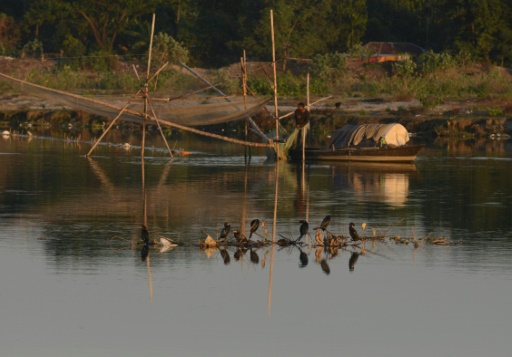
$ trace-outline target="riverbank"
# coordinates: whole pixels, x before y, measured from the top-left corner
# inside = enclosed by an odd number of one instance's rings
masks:
[[[398,122],[417,135],[467,138],[478,137],[504,136],[512,134],[512,121],[507,103],[478,99],[468,100],[448,101],[431,109],[425,109],[418,100],[402,101],[390,101],[379,98],[368,99],[362,98],[346,98],[335,97],[320,103],[312,108],[313,130],[319,133],[328,133],[345,124],[387,123]],[[68,108],[37,97],[13,92],[0,95],[0,126],[2,130],[27,124],[63,125],[61,124],[85,125],[107,121],[107,119]],[[274,124],[268,113],[274,113],[274,106],[267,106],[267,112],[255,117],[256,122],[265,130],[273,130]],[[280,108],[280,113],[285,114],[295,109],[294,105],[299,99],[287,99]],[[285,119],[281,123],[290,130],[293,124],[293,119]]]
[[[326,134],[345,124],[382,123],[400,122],[411,132],[417,135],[470,138],[477,137],[505,136],[512,134],[512,99],[502,96],[491,95],[482,97],[474,96],[458,99],[417,98],[411,95],[385,95],[381,94],[367,95],[363,92],[355,92],[350,95],[346,93],[334,95],[311,108],[313,131],[320,134]],[[107,121],[107,119],[58,105],[48,100],[22,93],[0,83],[0,126],[4,129],[11,127],[18,127],[22,124],[70,125],[90,125]],[[26,78],[35,71],[45,71],[54,68],[55,64],[27,59],[23,60],[3,58],[0,61],[0,71],[22,78]],[[351,69],[352,77],[372,74],[372,80],[385,81],[384,69],[366,68],[360,65]],[[274,105],[269,105],[266,112],[255,116],[255,120],[264,131],[272,129],[276,126],[270,113],[275,113]],[[279,100],[280,115],[293,111],[299,101],[306,101],[295,96],[281,96]],[[235,70],[231,67],[214,71],[202,70],[201,74],[213,81],[215,76],[225,76],[228,81],[237,80]],[[174,66],[176,76],[192,77],[189,73]],[[282,122],[286,128],[293,128],[293,120],[285,118]],[[187,90],[172,88],[181,94]],[[508,76],[508,71],[501,71],[502,75]],[[321,98],[318,94],[311,102]],[[120,69],[126,75],[126,67]],[[252,75],[256,76],[258,72],[254,69]],[[254,68],[262,68],[260,64]]]

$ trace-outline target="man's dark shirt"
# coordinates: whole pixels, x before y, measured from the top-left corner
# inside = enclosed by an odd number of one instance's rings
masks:
[[[300,129],[302,128],[309,123],[310,118],[310,114],[309,111],[305,110],[303,113],[300,109],[297,109],[295,112],[295,120],[297,128]]]

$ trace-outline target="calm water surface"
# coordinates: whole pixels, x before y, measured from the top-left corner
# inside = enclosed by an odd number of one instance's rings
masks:
[[[7,137],[0,139],[0,307],[0,356],[286,356],[510,356],[512,349],[512,169],[512,155],[509,142],[493,143],[469,149],[463,145],[440,145],[428,147],[414,165],[310,165],[305,167],[267,163],[262,152],[255,151],[249,166],[245,166],[242,149],[217,142],[184,142],[193,155],[170,160],[159,150],[147,150],[145,162],[145,185],[148,223],[152,239],[163,235],[185,244],[165,253],[151,247],[149,263],[140,260],[139,248],[112,237],[129,240],[137,236],[143,217],[140,151],[100,145],[89,160],[83,156],[91,146],[63,141]],[[230,250],[231,263],[226,266],[218,252],[201,252],[194,244],[208,233],[216,238],[225,220],[247,232],[251,219],[266,220],[267,236],[272,237],[274,222],[278,236],[298,237],[300,219],[307,219],[314,227],[328,214],[332,215],[331,232],[347,235],[349,221],[355,222],[360,234],[371,235],[371,228],[387,236],[444,237],[464,244],[446,247],[422,246],[416,249],[391,243],[367,246],[368,252],[359,258],[352,273],[348,268],[349,251],[333,256],[307,248],[309,265],[300,268],[298,249],[258,249],[259,264],[252,264],[247,254],[237,262]],[[331,273],[326,275],[317,261],[326,257]],[[277,213],[274,221],[277,188]]]

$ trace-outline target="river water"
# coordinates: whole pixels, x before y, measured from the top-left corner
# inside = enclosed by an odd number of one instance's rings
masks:
[[[131,245],[129,241],[138,237],[144,214],[140,150],[113,145],[99,145],[89,159],[84,157],[92,145],[65,140],[21,136],[0,138],[0,314],[0,356],[286,356],[509,356],[512,350],[512,151],[510,142],[438,143],[425,148],[414,165],[318,164],[306,166],[267,162],[264,153],[254,150],[248,166],[240,147],[190,137],[179,142],[192,154],[170,160],[158,140],[148,143],[144,168],[147,221],[151,239],[163,236],[183,244],[165,253],[153,246],[145,263],[140,259],[140,245]],[[298,248],[274,248],[257,249],[258,263],[251,262],[248,252],[237,261],[232,249],[228,265],[217,251],[201,251],[195,244],[209,234],[216,238],[225,221],[248,234],[250,220],[257,218],[267,223],[257,231],[263,236],[298,238],[301,219],[307,219],[314,228],[327,215],[331,215],[330,232],[347,236],[349,222],[354,222],[360,235],[385,234],[384,242],[366,245],[366,253],[358,258],[353,271],[349,270],[350,251],[340,251],[336,254],[304,247],[309,263],[301,267]],[[444,246],[395,244],[389,237],[441,239],[462,244]]]

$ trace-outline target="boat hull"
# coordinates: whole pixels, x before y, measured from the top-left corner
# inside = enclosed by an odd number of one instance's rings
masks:
[[[413,162],[424,145],[406,145],[404,146],[389,148],[391,147],[383,148],[376,147],[366,148],[347,148],[331,150],[327,149],[306,148],[305,153],[305,157],[306,161],[338,161],[369,162]],[[291,149],[288,154],[291,161],[302,161],[303,154],[301,149]]]

